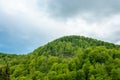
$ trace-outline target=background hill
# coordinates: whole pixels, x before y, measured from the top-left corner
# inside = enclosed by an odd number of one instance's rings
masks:
[[[120,46],[115,44],[98,40],[81,36],[64,36],[66,37],[62,37],[51,42],[34,50],[33,52],[26,55],[19,55],[11,54],[13,55],[0,53],[0,80],[46,80],[120,80]]]

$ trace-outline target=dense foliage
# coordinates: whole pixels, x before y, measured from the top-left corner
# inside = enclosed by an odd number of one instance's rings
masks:
[[[30,53],[26,55],[12,55],[4,54],[0,53],[0,80],[120,80],[120,46],[111,43],[105,42],[98,40],[81,36],[66,36],[61,38],[60,38],[53,41],[49,43],[44,46],[40,47],[31,53]],[[7,79],[6,77],[7,75]]]

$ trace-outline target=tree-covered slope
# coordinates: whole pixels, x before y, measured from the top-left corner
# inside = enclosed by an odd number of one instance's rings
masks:
[[[65,54],[63,53],[67,54],[68,53],[69,55],[73,53],[76,49],[77,48],[85,49],[91,47],[103,46],[107,48],[107,49],[111,49],[114,48],[116,49],[120,48],[120,45],[116,45],[112,43],[102,41],[95,39],[90,38],[82,36],[66,36],[62,37],[51,42],[35,50],[34,53],[36,50],[39,55],[44,55],[42,54],[47,55],[51,55],[55,56],[56,54],[56,56],[61,54]]]
[[[66,36],[55,40],[33,51],[33,52],[26,55],[14,55],[0,54],[0,80],[44,80],[120,80],[120,46],[115,44],[102,41],[94,39],[81,36]],[[7,79],[4,77],[8,75]]]

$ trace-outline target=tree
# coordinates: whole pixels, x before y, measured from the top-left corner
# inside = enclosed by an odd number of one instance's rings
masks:
[[[10,68],[8,64],[8,62],[5,67],[1,67],[0,70],[0,80],[10,80]]]
[[[120,80],[120,68],[116,68],[118,69],[112,69],[111,74],[112,80]]]
[[[2,67],[0,67],[0,80],[2,80],[3,76],[2,69]]]

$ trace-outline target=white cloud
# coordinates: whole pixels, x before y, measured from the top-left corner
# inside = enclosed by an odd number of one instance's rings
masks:
[[[120,45],[120,41],[119,41],[117,42],[115,43],[119,45]]]
[[[91,23],[89,23],[80,17],[69,19],[66,21],[62,21],[56,20],[48,16],[48,13],[46,13],[39,9],[38,8],[36,1],[36,0],[32,1],[34,0],[1,0],[0,3],[2,9],[3,7],[4,12],[8,15],[13,16],[11,17],[16,17],[17,15],[17,18],[22,16],[22,18],[21,19],[26,22],[34,26],[30,27],[31,26],[24,26],[19,28],[24,28],[30,30],[30,32],[34,30],[35,31],[43,31],[43,33],[47,33],[47,31],[49,35],[49,33],[53,33],[50,35],[56,34],[57,32],[61,34],[61,33],[64,34],[62,33],[71,34],[77,34],[90,35],[95,34],[95,36],[105,37],[110,35],[114,30],[113,31],[115,25],[120,25],[119,20],[120,22],[119,18],[120,20],[120,15],[116,15],[109,18],[102,19],[103,21]],[[112,30],[110,29],[111,27],[112,29]]]
[[[0,6],[2,10],[6,13],[8,13],[6,14],[11,16],[12,15],[13,16],[23,14],[27,12],[28,14],[29,10],[29,9],[33,9],[32,5],[33,7],[35,3],[35,1],[31,0],[0,0]]]
[[[58,33],[63,34],[63,33],[70,34],[81,34],[90,35],[95,34],[96,36],[105,37],[110,35],[112,31],[113,33],[115,30],[114,26],[116,25],[120,25],[120,15],[116,15],[108,18],[102,19],[103,21],[90,23],[80,17],[68,19],[67,21],[62,21],[56,20],[48,16],[48,13],[46,13],[43,11],[39,9],[38,10],[37,2],[36,0],[32,1],[34,0],[0,0],[0,5],[2,6],[0,6],[5,13],[10,16],[15,17],[17,16],[17,18],[19,17],[28,24],[33,25],[31,26],[24,26],[19,28],[24,28],[30,30],[30,34],[32,30],[33,31],[39,31],[39,30],[43,32],[43,33],[47,33],[47,31],[49,35],[49,33],[53,33],[50,35],[57,34],[55,33],[60,34]],[[22,14],[22,18],[21,16]]]

